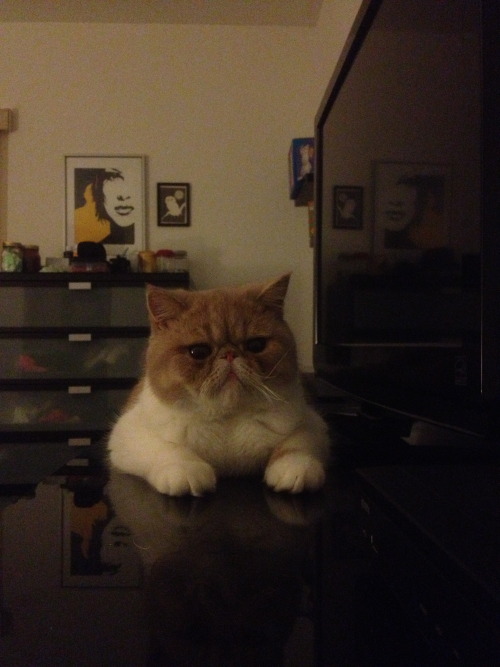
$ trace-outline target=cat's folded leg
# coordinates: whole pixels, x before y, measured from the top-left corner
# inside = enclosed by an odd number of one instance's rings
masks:
[[[285,491],[293,493],[300,493],[304,491],[314,491],[319,489],[324,485],[326,476],[325,470],[328,457],[328,442],[326,434],[314,434],[306,430],[299,429],[288,437],[281,445],[276,448],[270,458],[265,471],[264,480],[267,485],[278,492]]]

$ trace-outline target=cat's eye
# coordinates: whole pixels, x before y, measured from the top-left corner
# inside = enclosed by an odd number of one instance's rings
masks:
[[[210,355],[212,350],[209,344],[200,343],[192,345],[188,348],[190,356],[197,361],[201,361],[207,359]]]
[[[267,344],[267,339],[263,337],[252,338],[247,340],[245,344],[246,350],[251,353],[258,353],[263,352]]]

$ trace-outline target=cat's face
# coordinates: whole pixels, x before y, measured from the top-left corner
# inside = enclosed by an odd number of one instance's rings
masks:
[[[290,277],[286,275],[268,284],[194,292],[182,290],[170,290],[149,286],[147,298],[151,324],[151,336],[147,352],[146,373],[155,393],[163,400],[171,402],[188,398],[223,411],[233,410],[241,403],[259,397],[276,398],[275,393],[295,379],[297,372],[296,349],[292,333],[283,319],[283,302]]]

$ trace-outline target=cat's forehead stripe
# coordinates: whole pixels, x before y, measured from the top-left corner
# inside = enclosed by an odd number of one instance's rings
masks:
[[[267,329],[262,323],[258,322],[261,309],[254,300],[242,298],[241,294],[236,294],[230,291],[221,291],[208,294],[199,294],[200,298],[195,301],[185,316],[190,325],[192,335],[204,335],[214,343],[221,344],[228,342],[238,343],[244,341],[254,324],[257,328],[251,335],[264,335]]]

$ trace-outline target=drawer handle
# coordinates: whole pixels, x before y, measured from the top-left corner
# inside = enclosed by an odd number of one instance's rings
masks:
[[[71,342],[88,342],[92,341],[92,334],[88,333],[72,333],[68,335],[68,341]]]
[[[68,439],[68,446],[72,447],[85,446],[90,446],[91,444],[91,438],[87,437],[74,437]]]
[[[68,289],[73,290],[88,290],[92,289],[92,283],[90,282],[78,282],[74,281],[72,282],[68,282]]]
[[[92,390],[91,386],[69,386],[68,389],[68,394],[76,395],[79,394],[89,394],[93,391]]]

